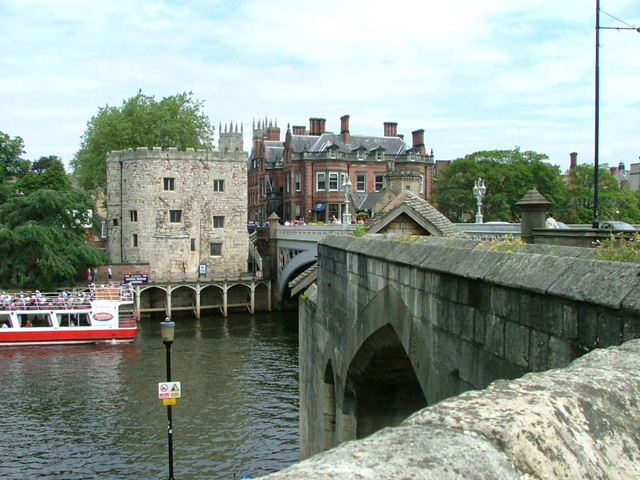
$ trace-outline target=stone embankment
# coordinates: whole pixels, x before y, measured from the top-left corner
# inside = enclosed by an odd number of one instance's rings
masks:
[[[640,340],[632,340],[620,346],[596,350],[583,356],[564,368],[529,374],[516,380],[494,382],[485,390],[467,392],[416,412],[399,426],[384,429],[362,440],[347,442],[329,451],[319,454],[282,471],[262,478],[271,480],[368,479],[484,479],[627,479],[640,478]]]

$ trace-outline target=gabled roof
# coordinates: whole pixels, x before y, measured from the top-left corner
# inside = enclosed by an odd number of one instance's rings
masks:
[[[291,135],[291,148],[294,153],[300,153],[306,151],[312,153],[320,153],[325,151],[331,146],[335,146],[341,152],[350,153],[358,149],[362,149],[368,152],[374,152],[382,149],[386,154],[399,155],[406,153],[406,145],[403,139],[399,137],[379,137],[373,136],[351,135],[349,144],[345,143],[343,135],[331,133],[325,133],[319,136],[301,135]]]
[[[387,193],[388,192],[382,191],[380,192],[375,192],[369,193],[361,192],[353,193],[351,196],[354,208],[356,211],[363,210],[373,210],[374,208]]]
[[[367,229],[368,233],[377,233],[381,232],[396,219],[402,215],[407,215],[421,227],[431,235],[436,236],[462,237],[466,235],[453,223],[427,201],[417,196],[407,189],[397,196],[381,209],[379,213],[371,220]]]

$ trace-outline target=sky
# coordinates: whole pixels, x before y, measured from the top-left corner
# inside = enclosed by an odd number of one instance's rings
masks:
[[[67,164],[79,149],[87,124],[101,106],[117,106],[140,91],[157,99],[185,92],[204,102],[203,111],[217,130],[232,122],[243,126],[245,151],[250,151],[253,122],[266,119],[280,126],[283,140],[288,125],[309,126],[310,117],[326,118],[326,131],[340,132],[340,117],[349,114],[351,135],[383,135],[383,122],[398,122],[398,131],[411,144],[411,131],[424,129],[426,148],[433,149],[436,160],[452,160],[477,151],[516,148],[547,154],[553,164],[568,169],[570,152],[578,152],[578,163],[594,163],[596,0],[315,0],[109,0],[0,0],[0,132],[23,139],[28,160],[56,154]],[[638,163],[640,154],[640,32],[600,29],[600,134],[599,163],[612,165]],[[601,0],[601,27],[640,27],[639,0]]]

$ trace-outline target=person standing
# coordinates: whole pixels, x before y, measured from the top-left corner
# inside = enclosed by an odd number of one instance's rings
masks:
[[[545,227],[548,228],[555,229],[559,228],[557,222],[554,217],[553,213],[549,213],[545,223]]]
[[[112,276],[112,271],[111,266],[108,266],[107,270],[107,274],[109,282],[111,282]]]
[[[93,272],[93,280],[96,284],[98,281],[98,268],[96,267],[94,267]]]

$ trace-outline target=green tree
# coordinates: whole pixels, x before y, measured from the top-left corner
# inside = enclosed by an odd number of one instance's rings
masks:
[[[86,232],[97,228],[97,223],[90,214],[93,208],[93,202],[87,194],[79,190],[63,191],[39,190],[27,196],[14,198],[0,207],[0,281],[4,286],[25,287],[48,289],[72,283],[79,271],[83,271],[87,265],[100,265],[108,262],[108,257],[104,252],[86,243]]]
[[[17,177],[22,177],[29,169],[30,163],[21,157],[24,153],[24,144],[22,138],[18,136],[12,138],[4,132],[0,132],[0,185]]]
[[[71,190],[71,184],[61,161],[56,156],[50,157],[43,157],[38,161],[33,163],[30,170],[21,178],[16,181],[14,185],[15,190],[25,195],[29,195],[41,189],[63,191]],[[43,158],[48,160],[42,163]]]
[[[618,181],[611,174],[607,165],[601,165],[598,174],[599,180],[598,199],[599,220],[620,220],[632,223],[640,223],[640,209],[639,196],[634,192],[620,188]],[[569,177],[568,199],[564,219],[570,223],[592,224],[594,217],[594,167],[587,164],[581,164],[570,170]]]
[[[435,179],[436,187],[433,199],[442,213],[454,221],[462,221],[466,218],[474,219],[478,204],[473,194],[474,183],[479,177],[484,180],[487,190],[482,202],[485,221],[513,221],[519,218],[520,211],[516,204],[531,188],[535,188],[557,208],[562,209],[566,200],[566,188],[559,178],[559,167],[550,166],[545,162],[549,159],[546,155],[531,151],[521,152],[518,146],[513,150],[480,151],[453,161],[445,168],[440,170]]]
[[[81,147],[71,162],[73,173],[79,185],[87,191],[94,193],[106,190],[106,155],[109,151],[143,147],[150,148],[157,146],[164,148],[177,147],[180,151],[189,148],[213,148],[213,129],[207,116],[202,112],[203,102],[192,99],[192,92],[179,94],[164,98],[159,102],[152,96],[146,96],[140,91],[133,97],[124,101],[121,107],[102,106],[96,115],[91,118],[81,139]]]

